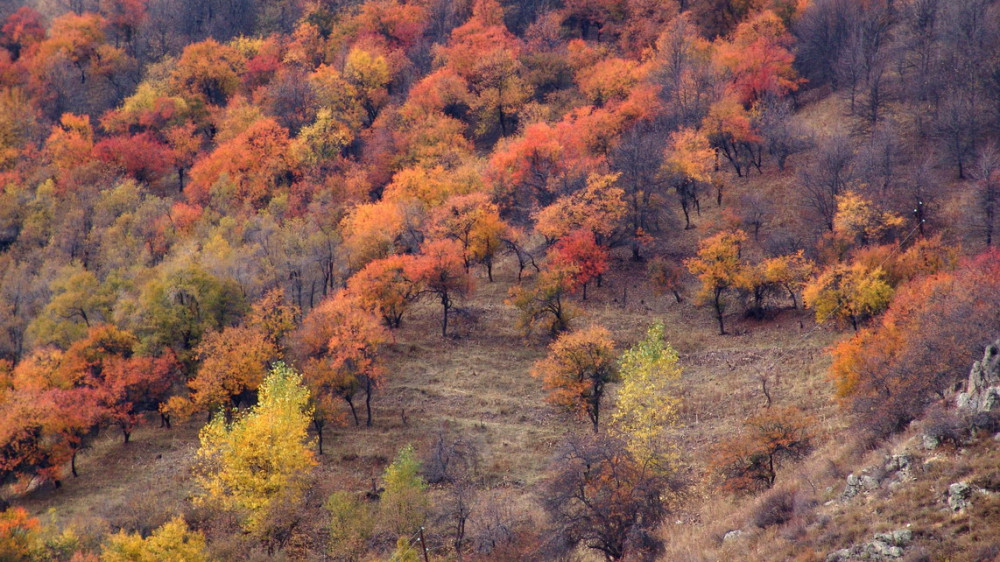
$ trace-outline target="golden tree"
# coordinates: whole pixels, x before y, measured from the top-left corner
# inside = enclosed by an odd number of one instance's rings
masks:
[[[200,433],[198,481],[204,491],[195,500],[200,503],[212,502],[238,514],[246,531],[258,535],[263,531],[268,511],[279,497],[282,501],[302,495],[304,485],[303,477],[317,464],[308,443],[307,430],[311,420],[308,389],[303,385],[301,375],[279,362],[260,386],[258,404],[232,424],[227,424],[223,415],[217,415]]]

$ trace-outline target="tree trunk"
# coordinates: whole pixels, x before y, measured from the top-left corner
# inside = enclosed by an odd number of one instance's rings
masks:
[[[450,302],[447,293],[442,293],[441,300],[442,307],[443,311],[442,316],[442,338],[447,338],[448,311],[450,307]]]
[[[77,451],[78,450],[74,449],[71,456],[71,472],[73,477],[78,477],[78,473],[76,467],[76,463]]]
[[[717,319],[720,331],[719,334],[722,335],[726,335],[724,327],[723,312],[721,300],[721,289],[716,289],[715,294],[714,301],[714,305],[717,317]]]
[[[345,400],[348,404],[355,423],[355,426],[359,426],[360,424],[357,412],[355,407],[353,403],[353,398],[345,396]]]
[[[370,377],[366,383],[366,426],[371,428],[372,424],[371,400],[372,396],[372,383]]]
[[[317,433],[318,455],[324,455],[323,446],[323,429],[326,421],[319,418],[314,418],[313,421],[314,428],[316,429]]]

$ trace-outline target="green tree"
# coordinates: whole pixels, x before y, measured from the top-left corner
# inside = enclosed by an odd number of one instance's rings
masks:
[[[679,400],[669,393],[671,384],[679,380],[681,375],[677,352],[664,340],[664,326],[662,322],[658,322],[648,329],[646,337],[623,353],[620,359],[619,371],[621,382],[617,397],[616,409],[611,416],[611,429],[624,440],[628,450],[638,462],[648,463],[658,468],[666,468],[673,459],[673,450],[663,444],[662,430],[676,421]]]
[[[303,385],[301,375],[279,362],[260,386],[258,404],[231,424],[226,424],[224,415],[216,415],[200,434],[198,483],[204,488],[196,502],[212,502],[237,513],[241,518],[245,530],[257,536],[262,533],[268,511],[277,499],[285,501],[302,493],[304,485],[303,477],[317,464],[306,435],[313,416],[309,408],[309,390]]]
[[[383,523],[393,531],[402,536],[408,536],[420,528],[426,518],[428,506],[427,485],[420,474],[421,466],[411,445],[406,445],[399,452],[394,460],[386,469],[384,475],[384,490],[380,502],[380,510]]]

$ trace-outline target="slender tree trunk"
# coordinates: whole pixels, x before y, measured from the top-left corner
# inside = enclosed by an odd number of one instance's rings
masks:
[[[356,427],[360,425],[360,424],[358,415],[354,404],[353,403],[353,398],[345,396],[345,400],[348,404]]]
[[[73,477],[78,477],[78,473],[76,467],[77,450],[74,449],[71,456],[71,472]]]
[[[721,300],[721,289],[716,289],[714,299],[714,305],[717,317],[718,325],[719,325],[720,335],[727,335],[724,328],[723,311]]]
[[[366,426],[371,428],[372,424],[372,416],[371,407],[372,391],[373,391],[371,378],[366,380]]]
[[[315,427],[317,433],[318,455],[324,455],[323,446],[323,431],[325,423],[325,420],[318,418],[314,418],[313,421],[314,429]]]
[[[443,310],[442,317],[442,338],[447,338],[448,311],[450,306],[450,300],[448,297],[447,293],[442,293],[441,299],[442,309]]]

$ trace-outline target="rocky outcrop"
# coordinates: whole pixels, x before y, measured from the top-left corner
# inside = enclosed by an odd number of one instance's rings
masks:
[[[910,477],[914,459],[909,455],[903,454],[901,455],[893,455],[886,457],[883,465],[867,469],[859,474],[850,474],[847,479],[845,488],[841,496],[841,500],[848,500],[858,495],[862,495],[876,490],[885,484],[891,485],[901,482]]]
[[[902,529],[887,533],[881,533],[875,534],[872,541],[830,553],[826,558],[826,562],[849,562],[862,561],[877,562],[897,560],[903,557],[905,547],[912,542],[913,534],[910,529]]]
[[[1000,407],[1000,340],[986,347],[983,359],[974,363],[970,373],[965,392],[959,394],[956,401],[959,410],[969,413],[989,412]]]
[[[948,503],[951,510],[957,513],[964,512],[969,505],[973,492],[973,488],[964,482],[958,482],[950,485],[947,492]]]

